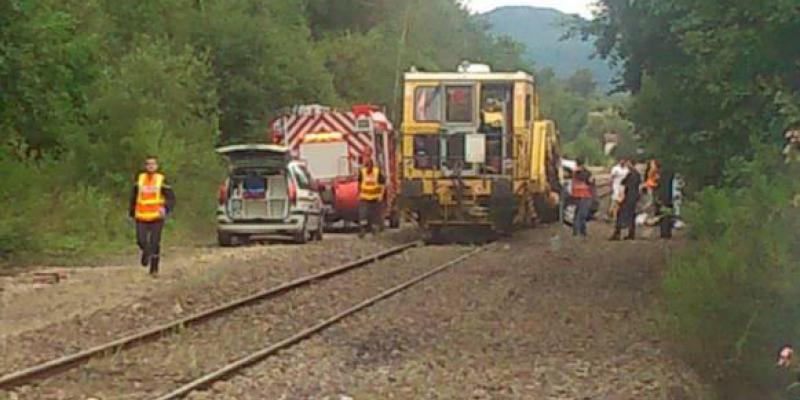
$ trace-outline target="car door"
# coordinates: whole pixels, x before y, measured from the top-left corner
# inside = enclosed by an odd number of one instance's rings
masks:
[[[303,165],[299,165],[298,168],[309,184],[308,195],[310,203],[309,208],[309,216],[311,220],[315,221],[313,227],[317,228],[324,223],[322,212],[323,208],[323,204],[322,195],[319,191],[318,186],[313,176],[308,169],[308,168]]]
[[[320,200],[319,196],[313,188],[311,178],[301,165],[295,164],[291,164],[290,169],[297,185],[297,208],[307,219],[307,228],[312,229],[317,226],[319,218]]]

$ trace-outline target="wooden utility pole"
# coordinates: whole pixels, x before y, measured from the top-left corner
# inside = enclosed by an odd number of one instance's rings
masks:
[[[400,86],[402,75],[402,61],[405,50],[408,35],[411,23],[411,15],[412,5],[417,6],[420,0],[409,0],[405,10],[402,30],[396,59],[396,73],[393,94],[393,102],[394,102],[391,119],[396,124],[397,122],[400,92]]]

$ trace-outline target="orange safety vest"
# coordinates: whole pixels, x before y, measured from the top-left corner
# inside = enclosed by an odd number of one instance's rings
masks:
[[[651,171],[651,172],[647,178],[647,181],[645,182],[645,186],[650,189],[654,189],[655,188],[659,185],[659,181],[660,177],[659,173],[656,169],[655,171]]]
[[[659,184],[660,176],[660,172],[657,167],[651,164],[651,165],[646,178],[645,185],[648,189],[655,189]]]
[[[380,169],[374,166],[370,172],[366,167],[361,168],[362,180],[360,187],[360,199],[366,201],[378,201],[381,199],[383,192],[383,188],[379,181]]]
[[[588,183],[576,178],[572,178],[572,196],[576,198],[589,198],[593,197],[590,185]]]
[[[165,200],[162,194],[162,188],[164,181],[164,175],[157,173],[151,174],[143,173],[138,176],[138,191],[135,208],[135,218],[137,221],[150,222],[162,219],[162,210],[165,205]]]

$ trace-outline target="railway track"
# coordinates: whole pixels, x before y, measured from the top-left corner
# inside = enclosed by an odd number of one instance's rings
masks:
[[[422,242],[411,242],[320,273],[301,278],[247,297],[129,336],[80,352],[12,373],[0,378],[0,389],[10,389],[21,385],[42,382],[46,385],[59,388],[72,386],[73,390],[82,391],[81,382],[69,377],[76,374],[57,375],[96,359],[101,363],[110,358],[105,355],[114,354],[114,359],[125,358],[123,351],[142,346],[142,350],[130,350],[158,360],[171,357],[168,342],[173,337],[180,337],[185,328],[218,318],[218,324],[225,327],[231,324],[232,337],[248,329],[254,322],[248,317],[238,316],[220,317],[243,312],[242,308],[254,308],[273,303],[262,301],[283,294],[293,293],[289,297],[301,292],[308,298],[324,297],[325,289],[297,291],[293,289],[329,280],[346,272],[384,260],[387,264],[398,259],[394,256],[416,247],[421,247]],[[179,387],[157,398],[162,399],[180,398],[193,391],[204,388],[305,339],[310,337],[335,324],[343,319],[431,277],[481,251],[480,247],[465,253],[461,248],[453,255],[454,249],[444,250],[437,260],[434,256],[435,268],[425,263],[423,272],[418,271],[420,266],[409,267],[407,272],[391,272],[396,275],[415,274],[409,279],[393,280],[393,286],[375,295],[358,297],[358,301],[347,301],[347,307],[332,308],[340,311],[312,319],[311,323],[301,324],[265,341],[270,344],[265,347],[251,348],[245,353],[237,348],[237,359],[231,363],[232,356],[226,356],[201,368],[205,374],[191,381],[192,374],[163,380],[159,387],[140,394],[145,398],[153,398],[154,393],[165,393],[169,390],[165,386]],[[196,342],[198,347],[214,348],[213,340],[224,340],[220,334],[197,333],[208,337],[197,340],[193,337],[185,340]],[[132,382],[150,381],[138,377],[132,380],[123,378],[111,391],[129,393],[136,398],[140,398],[135,393],[137,389],[123,387]],[[104,381],[105,376],[116,379],[119,372],[106,365],[96,368],[102,371],[100,381]],[[292,305],[289,310],[278,312],[282,318],[292,320]],[[263,346],[257,327],[253,327],[258,345]],[[270,313],[262,311],[257,311],[253,319]],[[364,287],[370,286],[371,279],[364,279]],[[285,322],[277,322],[271,325],[279,326]],[[342,291],[334,287],[331,292]],[[160,379],[164,375],[157,374],[156,379]],[[213,328],[192,331],[202,332]],[[143,346],[164,339],[159,343]],[[324,285],[335,285],[331,282]],[[406,268],[392,270],[400,271]]]
[[[157,340],[179,330],[194,326],[234,311],[313,283],[340,275],[354,269],[370,265],[378,261],[401,253],[411,248],[423,245],[418,240],[385,250],[342,265],[318,273],[305,276],[280,285],[176,320],[78,352],[23,369],[0,377],[0,390],[8,390],[29,383],[42,380],[76,367],[98,357],[128,349],[132,347]]]
[[[380,301],[405,290],[420,282],[425,280],[473,256],[484,249],[480,247],[435,267],[404,282],[390,288],[376,295],[366,299],[312,326],[307,327],[291,336],[253,352],[246,356],[221,367],[220,368],[157,398],[157,400],[169,400],[182,398],[192,392],[206,388],[214,383],[232,375],[270,356],[283,349],[287,348],[304,340],[332,325]]]

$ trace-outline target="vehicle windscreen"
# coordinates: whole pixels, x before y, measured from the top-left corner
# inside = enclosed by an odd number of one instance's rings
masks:
[[[328,179],[340,176],[345,176],[350,174],[350,170],[347,157],[348,153],[347,143],[342,141],[335,142],[313,143],[305,143],[300,146],[300,158],[304,160],[311,175],[316,179]]]

